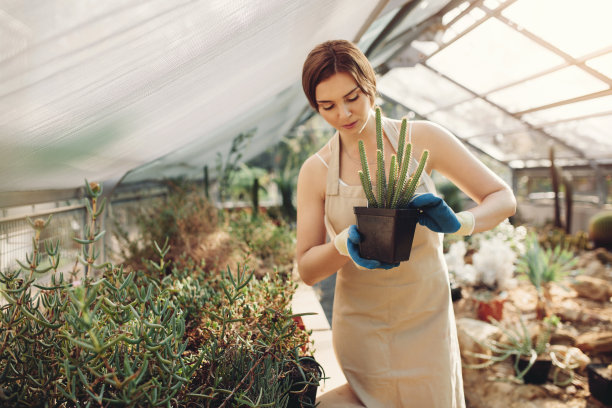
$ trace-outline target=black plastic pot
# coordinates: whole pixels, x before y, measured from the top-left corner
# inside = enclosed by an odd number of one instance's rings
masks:
[[[359,207],[354,207],[357,223],[357,227],[362,237],[359,248],[360,256],[367,259],[372,259],[388,263],[395,263],[409,259],[415,230],[417,221],[418,209],[394,209]]]
[[[589,389],[592,396],[603,404],[612,406],[612,378],[606,378],[597,370],[608,366],[605,364],[589,364],[587,367]]]
[[[451,282],[450,286],[451,294],[451,298],[453,302],[457,301],[461,299],[462,299],[462,288]]]
[[[314,407],[318,388],[318,383],[323,377],[323,372],[322,368],[318,362],[311,358],[302,358],[300,362],[303,372],[306,376],[306,379],[299,370],[295,371],[291,378],[293,382],[289,396],[289,401],[286,408],[293,408]]]
[[[523,377],[523,382],[530,384],[542,384],[546,383],[552,364],[552,360],[536,360],[527,373]],[[529,364],[529,359],[519,358],[518,365],[520,371],[524,370]]]

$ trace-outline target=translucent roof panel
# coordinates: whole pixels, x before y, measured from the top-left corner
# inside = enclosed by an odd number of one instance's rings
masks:
[[[498,20],[489,18],[477,27],[455,41],[441,52],[435,54],[427,61],[428,65],[478,93],[484,93],[563,63],[563,59],[527,38]]]
[[[612,116],[612,95],[608,95],[601,97],[582,101],[542,110],[523,115],[523,119],[529,123],[538,126],[549,122],[564,121],[569,119],[595,115],[599,116],[608,114]]]
[[[610,78],[612,78],[612,52],[590,59],[586,61],[586,65],[600,72]]]
[[[556,125],[544,127],[544,130],[548,133],[563,140],[581,150],[588,153],[588,157],[593,159],[604,158],[612,158],[612,115],[580,120],[560,123]]]
[[[499,160],[507,161],[520,160],[547,160],[549,157],[549,148],[551,145],[555,147],[555,154],[557,158],[579,158],[576,152],[564,146],[563,144],[554,142],[549,138],[536,131],[522,131],[522,132],[491,135],[487,136],[480,136],[468,139],[471,144],[485,151]]]
[[[421,65],[410,68],[399,68],[393,69],[378,81],[378,86],[381,92],[403,104],[410,107],[421,115],[425,115],[442,107],[472,98],[472,94],[460,87],[450,82],[445,80],[431,70]]]
[[[612,16],[612,2],[608,0],[589,0],[581,2],[574,0],[519,0],[504,9],[502,14],[514,22],[520,27],[532,33],[575,58],[581,57],[604,48],[610,45],[610,16]]]
[[[460,138],[469,138],[474,136],[514,132],[525,129],[525,125],[482,99],[475,98],[473,99],[448,108],[433,112],[428,115],[430,119],[447,127],[457,134]]]
[[[565,0],[465,0],[452,9],[433,17],[413,41],[394,53],[394,58],[385,64],[392,68],[379,82],[383,94],[428,118],[445,126],[468,144],[513,167],[539,166],[548,158],[548,145],[555,145],[559,158],[569,165],[591,162],[612,163],[612,122],[612,25],[608,21],[612,13],[612,0],[598,0],[580,2]],[[405,58],[411,51],[420,54],[417,59]],[[409,68],[401,65],[408,62]]]
[[[575,66],[572,66],[532,79],[487,95],[488,99],[511,112],[523,111],[531,108],[550,104],[556,102],[561,101],[604,90],[609,87],[606,83],[594,77],[583,70]],[[529,99],[524,96],[529,94]]]

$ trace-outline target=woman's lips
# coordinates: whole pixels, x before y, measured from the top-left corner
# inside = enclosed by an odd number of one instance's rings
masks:
[[[356,125],[358,121],[355,121],[351,123],[343,126],[343,128],[348,129],[352,129]]]

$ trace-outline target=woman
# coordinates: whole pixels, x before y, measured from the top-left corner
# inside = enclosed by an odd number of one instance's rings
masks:
[[[410,260],[397,265],[377,263],[373,266],[347,250],[355,234],[353,207],[367,204],[358,175],[360,168],[358,141],[363,139],[371,169],[375,161],[376,142],[374,112],[376,80],[374,71],[364,54],[354,44],[338,39],[320,44],[311,51],[304,64],[302,80],[304,91],[311,105],[337,132],[325,146],[304,162],[299,175],[297,190],[297,258],[300,276],[306,284],[312,285],[337,272],[332,331],[335,353],[349,384],[336,392],[329,392],[329,402],[341,394],[347,399],[337,406],[351,406],[382,407],[465,407],[460,359],[446,265],[442,251],[442,232],[467,235],[492,228],[515,212],[516,203],[513,193],[506,184],[479,161],[448,130],[428,121],[410,121],[407,139],[413,144],[413,157],[420,157],[422,150],[429,149],[430,155],[418,190],[420,203],[412,205],[424,209],[415,233]],[[433,169],[445,176],[479,205],[467,211],[455,215],[441,198],[435,197],[435,188],[430,176]],[[400,121],[383,118],[385,162],[388,166],[396,150]],[[321,402],[325,406],[327,393]]]

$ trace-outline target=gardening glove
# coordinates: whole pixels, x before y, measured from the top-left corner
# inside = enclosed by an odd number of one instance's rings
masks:
[[[470,235],[473,231],[475,223],[473,213],[466,211],[455,214],[451,208],[447,205],[443,199],[430,193],[425,193],[415,197],[409,202],[408,207],[420,209],[418,220],[419,224],[424,226],[435,232],[452,233],[459,235]]]
[[[334,240],[334,245],[340,254],[350,257],[359,269],[390,269],[399,266],[399,263],[391,264],[369,259],[362,258],[359,253],[359,249],[358,245],[361,240],[361,236],[356,226],[357,225],[351,225],[337,235]]]

